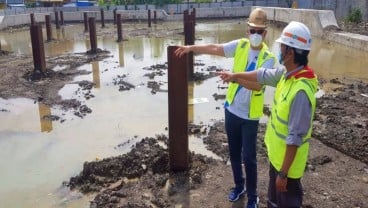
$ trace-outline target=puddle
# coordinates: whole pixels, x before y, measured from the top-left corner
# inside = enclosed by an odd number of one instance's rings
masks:
[[[79,68],[92,73],[77,77],[74,81],[86,80],[95,83],[90,93],[94,96],[88,100],[84,99],[76,84],[65,85],[58,93],[65,99],[75,98],[81,100],[93,111],[82,119],[55,106],[51,107],[40,105],[32,100],[21,98],[6,100],[0,98],[0,162],[0,207],[88,207],[90,198],[59,190],[62,182],[79,173],[84,161],[89,161],[125,153],[139,138],[161,134],[167,134],[168,118],[167,92],[160,91],[154,94],[147,87],[148,77],[143,75],[148,72],[142,68],[167,62],[167,45],[183,45],[183,39],[172,38],[134,37],[121,43],[116,43],[116,38],[102,38],[98,37],[98,47],[110,51],[113,56],[102,61],[84,65]],[[310,58],[310,64],[316,71],[319,77],[329,80],[336,77],[356,78],[368,80],[368,71],[363,68],[368,58],[368,53],[353,50],[341,45],[315,40]],[[189,108],[189,122],[206,124],[214,120],[223,119],[222,100],[215,100],[213,94],[225,94],[224,84],[216,77],[189,86],[189,98],[193,103]],[[216,22],[197,22],[196,43],[224,42],[244,36],[245,23],[240,20],[227,20]],[[67,25],[55,36],[59,41],[45,44],[45,55],[50,56],[66,53],[85,52],[89,46],[88,41],[78,39],[76,34],[83,33],[83,25]],[[30,54],[31,50],[28,30],[10,33],[1,32],[2,48],[21,54]],[[213,66],[227,70],[231,69],[232,59],[204,55],[195,57],[195,61],[204,63],[204,66],[196,66],[198,70]],[[215,157],[217,156],[206,150],[201,139],[189,137],[189,150]],[[121,74],[127,75],[124,79],[136,87],[125,91],[119,91],[119,87],[113,84],[114,79]],[[279,36],[280,31],[269,28],[267,42],[271,42]],[[167,75],[165,70],[165,75],[154,77],[155,81],[164,83],[161,89],[167,89]],[[273,88],[267,88],[265,104],[272,104]],[[63,118],[63,120],[43,119],[51,114]],[[277,55],[279,47],[275,44],[270,46]],[[62,65],[53,70],[62,70]]]

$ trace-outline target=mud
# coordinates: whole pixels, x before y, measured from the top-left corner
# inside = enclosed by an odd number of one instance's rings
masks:
[[[368,22],[363,22],[365,21],[358,23],[350,23],[346,21],[341,21],[340,20],[339,25],[341,29],[341,30],[349,32],[363,35],[368,36]]]
[[[229,165],[229,160],[226,134],[223,121],[219,121],[212,125],[202,124],[189,124],[188,134],[193,134],[202,139],[207,148],[223,159],[216,160],[200,155],[191,153],[189,158],[190,164],[189,170],[181,173],[170,172],[168,165],[167,136],[161,135],[154,138],[145,138],[134,146],[131,152],[117,157],[105,159],[101,161],[86,162],[82,172],[64,184],[73,189],[77,189],[85,193],[96,193],[95,199],[91,203],[91,207],[174,207],[179,205],[185,207],[242,207],[246,202],[246,197],[235,203],[227,202],[226,195],[232,185],[231,169]],[[314,127],[313,138],[311,142],[311,151],[303,181],[305,191],[303,207],[368,207],[366,200],[368,193],[368,164],[367,158],[368,148],[367,142],[368,124],[368,105],[367,84],[357,81],[347,84],[350,81],[333,79],[329,82],[339,85],[335,89],[319,98]],[[259,192],[261,199],[261,207],[266,207],[267,174],[268,164],[266,151],[263,141],[265,129],[265,124],[261,124],[258,131],[257,152],[259,171]]]
[[[338,150],[356,159],[368,164],[368,94],[368,85],[360,81],[354,82],[343,80],[334,79],[330,82],[340,85],[330,93],[317,100],[317,104],[315,120],[315,128],[312,136],[317,138],[325,144]]]
[[[74,83],[79,85],[79,90],[82,96],[87,100],[94,97],[91,93],[92,83],[88,81],[72,82],[72,81],[75,76],[92,73],[87,71],[77,69],[78,67],[91,62],[94,61],[102,60],[110,56],[109,52],[99,50],[96,54],[82,53],[66,54],[55,57],[46,58],[47,65],[45,72],[39,71],[34,69],[33,60],[33,56],[15,55],[11,53],[5,56],[0,56],[0,97],[7,99],[21,97],[25,97],[49,106],[61,106],[61,108],[67,111],[72,110],[76,116],[83,117],[87,114],[91,113],[91,109],[81,102],[75,99],[63,100],[58,92],[65,84]],[[64,66],[63,70],[57,71],[51,70],[57,66]]]

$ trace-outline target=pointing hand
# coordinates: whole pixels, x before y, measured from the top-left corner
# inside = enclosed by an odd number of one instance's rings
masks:
[[[221,79],[225,82],[234,82],[235,80],[234,73],[222,71],[223,72],[216,72],[216,74],[220,76]]]
[[[174,52],[176,56],[180,57],[187,53],[188,53],[192,50],[190,50],[190,46],[178,46],[178,48],[174,51],[176,52]]]

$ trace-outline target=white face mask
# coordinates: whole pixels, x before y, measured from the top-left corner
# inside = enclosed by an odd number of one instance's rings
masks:
[[[262,35],[256,33],[254,34],[250,34],[249,38],[251,46],[253,47],[257,47],[260,46],[263,40],[263,39]]]

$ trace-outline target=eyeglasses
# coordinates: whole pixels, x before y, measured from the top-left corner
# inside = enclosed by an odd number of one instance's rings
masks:
[[[263,29],[255,30],[257,29],[249,29],[250,34],[254,34],[255,33],[259,34],[263,34],[265,30]]]

